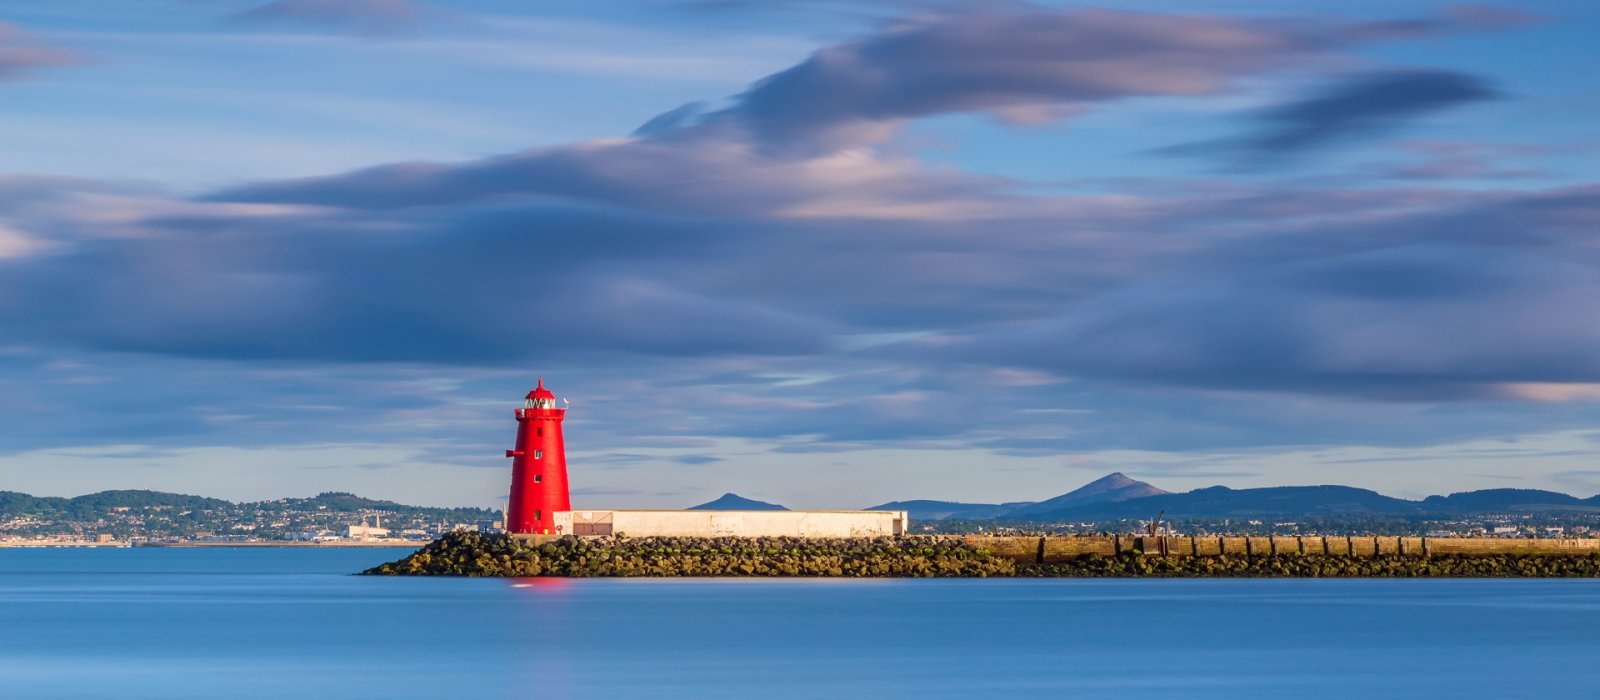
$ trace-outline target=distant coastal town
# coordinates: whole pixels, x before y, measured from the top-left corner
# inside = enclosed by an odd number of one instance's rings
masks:
[[[105,491],[74,498],[37,497],[11,492],[0,492],[0,547],[39,546],[417,546],[449,532],[462,530],[495,531],[502,525],[496,512],[488,509],[415,507],[336,492],[323,493],[313,497],[238,503],[212,498],[139,490]]]

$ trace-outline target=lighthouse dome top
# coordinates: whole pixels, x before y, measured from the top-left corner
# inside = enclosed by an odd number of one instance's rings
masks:
[[[526,397],[526,405],[530,408],[554,408],[556,404],[555,399],[556,395],[544,386],[540,376],[536,388],[528,393]]]
[[[538,379],[537,387],[533,390],[525,398],[532,399],[538,399],[545,398],[552,399],[556,398],[554,394],[543,385],[542,376]]]

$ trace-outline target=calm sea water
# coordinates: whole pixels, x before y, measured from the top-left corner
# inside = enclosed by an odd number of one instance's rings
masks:
[[[346,574],[399,555],[392,550],[0,550],[0,698],[7,700],[157,698],[813,698],[868,694],[881,698],[1061,697],[1092,698],[1513,698],[1594,696],[1600,662],[1600,582],[1554,580],[457,580],[353,577]]]

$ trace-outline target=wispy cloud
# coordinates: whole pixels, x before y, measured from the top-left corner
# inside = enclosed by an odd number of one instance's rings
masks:
[[[69,50],[53,46],[33,36],[16,25],[0,21],[0,81],[17,80],[31,75],[40,69],[80,64],[87,60],[85,56]]]
[[[1496,97],[1498,93],[1479,77],[1455,72],[1433,70],[1381,71],[1348,77],[1309,96],[1265,111],[1257,117],[1258,129],[1243,136],[1164,148],[1166,154],[1224,157],[1242,165],[1270,165],[1297,154],[1391,133],[1415,120],[1446,109]]]

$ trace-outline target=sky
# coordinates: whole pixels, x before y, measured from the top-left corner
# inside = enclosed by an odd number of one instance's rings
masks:
[[[799,508],[854,508],[916,497],[987,503],[1048,498],[1115,470],[1171,490],[1337,483],[1409,498],[1495,486],[1600,493],[1600,64],[1600,6],[1587,0],[1486,5],[1427,2],[1124,2],[1106,6],[1011,2],[652,0],[539,3],[481,0],[9,0],[0,7],[0,489],[53,496],[137,487],[254,501],[338,490],[421,505],[504,506],[515,409],[538,375],[572,404],[565,430],[576,506],[681,508],[730,492]]]

